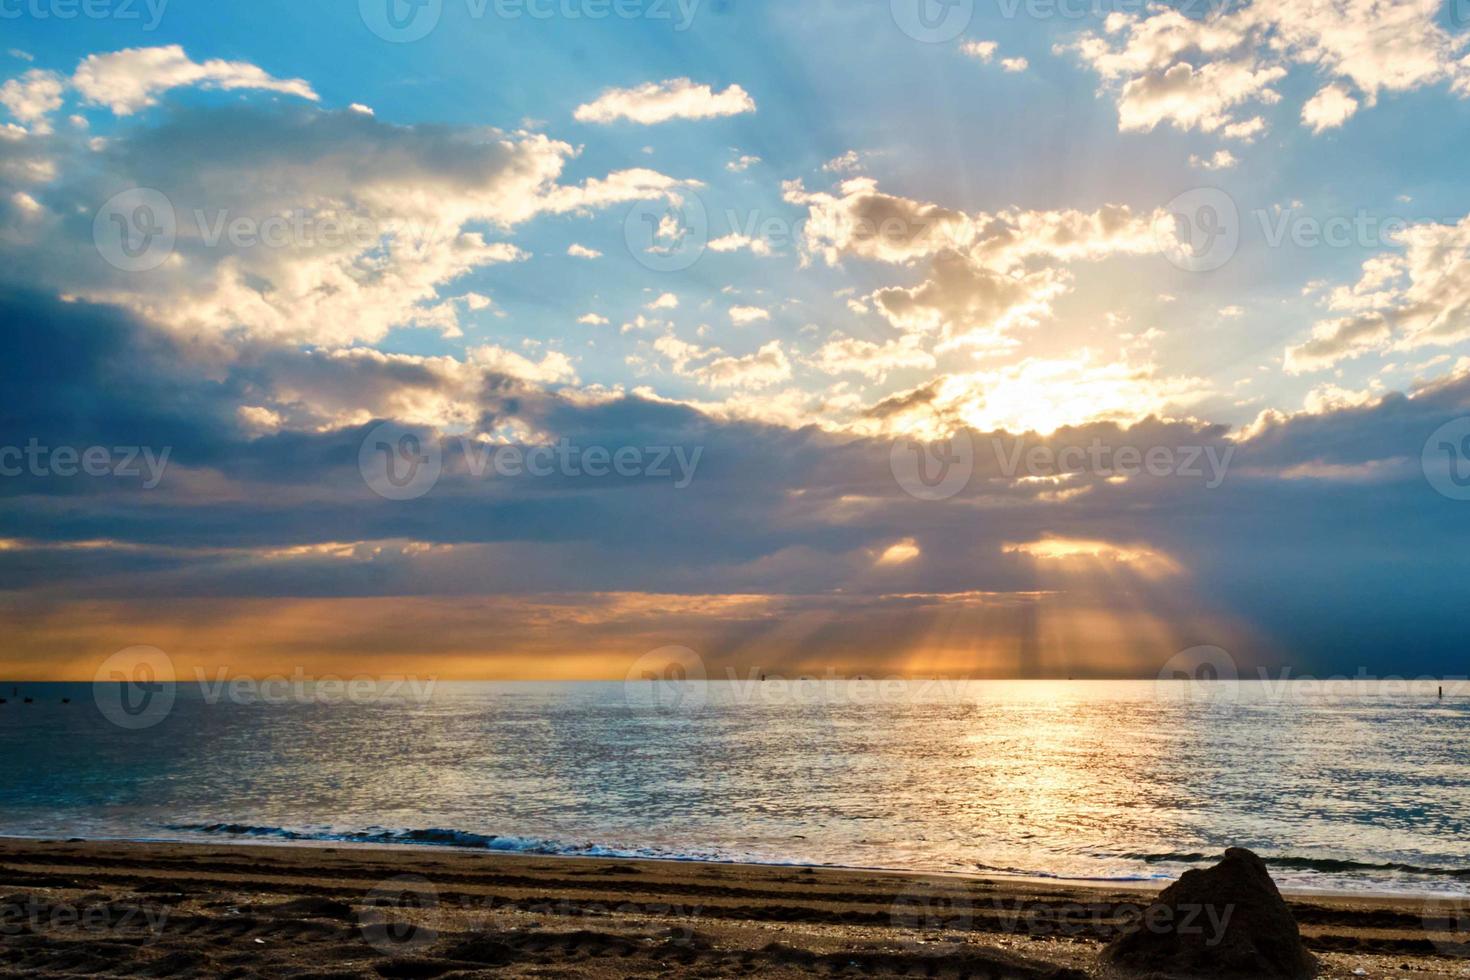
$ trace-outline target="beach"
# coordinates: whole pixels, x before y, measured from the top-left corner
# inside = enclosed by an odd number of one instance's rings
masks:
[[[923,875],[851,869],[543,856],[415,847],[49,841],[0,839],[0,969],[5,977],[89,975],[344,978],[718,976],[945,976],[1066,978],[1119,976],[1099,963],[1099,952],[1120,930],[1136,926],[1156,887],[1064,884],[1029,879]],[[1393,976],[1459,977],[1470,971],[1467,923],[1451,899],[1287,893],[1307,948],[1318,957],[1320,977]]]

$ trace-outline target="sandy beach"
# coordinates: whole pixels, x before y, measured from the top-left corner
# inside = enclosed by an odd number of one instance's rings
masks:
[[[5,977],[97,975],[341,978],[719,976],[942,976],[1068,978],[1118,976],[1098,962],[1099,951],[1149,903],[1153,889],[1062,885],[1028,880],[919,876],[873,871],[507,855],[435,849],[7,840],[0,840],[0,969]],[[1463,925],[1452,907],[1412,899],[1359,896],[1288,895],[1307,947],[1320,961],[1320,976],[1465,976],[1470,970]]]

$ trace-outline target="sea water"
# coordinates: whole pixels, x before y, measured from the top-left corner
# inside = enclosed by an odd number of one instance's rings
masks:
[[[1470,694],[1457,686],[1442,700],[1436,684],[1354,683],[769,680],[679,683],[409,683],[320,688],[312,683],[222,687],[214,682],[174,684],[165,710],[132,702],[122,716],[111,685],[24,684],[0,706],[0,835],[425,844],[539,853],[791,863],[1104,880],[1162,880],[1213,862],[1228,845],[1260,852],[1282,886],[1426,893],[1470,891]]]

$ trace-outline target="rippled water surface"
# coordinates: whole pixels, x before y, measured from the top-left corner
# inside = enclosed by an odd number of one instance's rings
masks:
[[[1206,685],[1142,682],[914,682],[656,684],[449,684],[352,698],[295,693],[247,704],[181,683],[171,710],[152,727],[129,731],[106,720],[91,685],[31,685],[0,707],[0,833],[45,836],[327,838],[432,843],[570,853],[610,853],[1099,878],[1172,877],[1235,844],[1252,847],[1270,860],[1278,880],[1295,886],[1465,892],[1470,875],[1470,697],[1457,689],[1441,702],[1433,685]]]

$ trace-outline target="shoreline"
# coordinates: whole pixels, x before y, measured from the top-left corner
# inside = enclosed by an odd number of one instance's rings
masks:
[[[1023,977],[1110,977],[1097,963],[1098,952],[1164,883],[1084,883],[974,875],[497,852],[427,845],[329,845],[318,842],[141,842],[0,837],[0,902],[5,904],[4,976],[86,972],[77,962],[122,960],[121,975],[164,975],[159,957],[184,972],[271,976],[292,973],[320,978],[474,976],[650,976],[669,969],[711,976],[805,976],[838,972],[891,975],[961,963],[971,972]],[[1470,952],[1455,902],[1353,894],[1286,893],[1305,940],[1324,965],[1318,976],[1463,976]]]
[[[7,842],[218,846],[420,852],[591,861],[619,861],[776,869],[807,869],[892,875],[916,878],[953,878],[999,884],[1015,883],[1029,887],[1093,888],[1105,890],[1157,891],[1177,880],[1177,876],[1139,877],[1072,877],[1040,872],[1009,872],[993,869],[974,870],[932,869],[668,855],[558,852],[407,841],[371,841],[325,837],[213,836],[135,836],[33,835],[0,833],[0,849]],[[1454,899],[1452,894],[1427,890],[1355,889],[1276,883],[1286,897],[1333,899],[1360,899],[1385,902],[1421,902]],[[1470,883],[1465,892],[1470,901]]]

